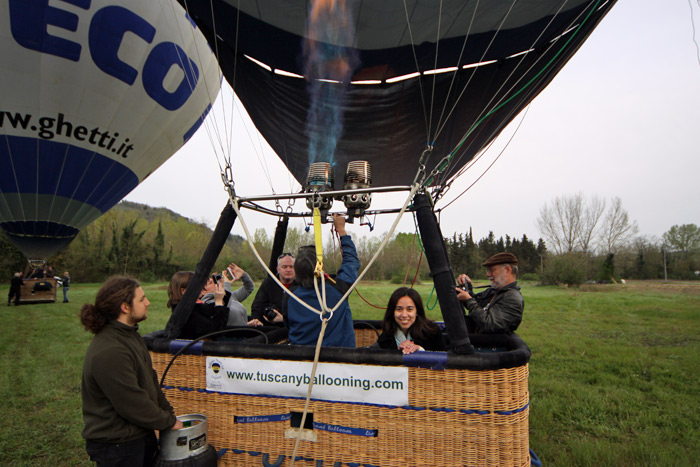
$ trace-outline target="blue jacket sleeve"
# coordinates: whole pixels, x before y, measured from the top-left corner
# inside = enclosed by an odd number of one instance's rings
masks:
[[[343,260],[340,268],[337,274],[337,278],[342,280],[352,285],[356,281],[359,274],[360,264],[356,249],[351,237],[349,235],[345,235],[340,238]]]

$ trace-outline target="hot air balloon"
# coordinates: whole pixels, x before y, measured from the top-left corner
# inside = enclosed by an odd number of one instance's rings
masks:
[[[529,408],[528,375],[529,347],[515,334],[469,335],[435,211],[436,202],[463,169],[556,75],[614,4],[615,0],[382,0],[179,0],[203,32],[216,54],[225,76],[257,128],[302,187],[302,193],[242,197],[229,183],[230,200],[196,271],[163,332],[146,337],[157,370],[162,372],[167,398],[186,410],[206,410],[211,416],[212,442],[222,453],[221,464],[228,465],[353,465],[479,466],[484,465],[538,465],[529,446]],[[381,321],[354,322],[359,348],[322,347],[323,332],[334,311],[324,301],[328,281],[324,273],[319,211],[329,209],[334,198],[342,197],[350,215],[358,207],[349,195],[410,187],[408,198],[399,213],[414,211],[442,315],[451,352],[418,352],[406,356],[397,351],[366,348],[376,340]],[[317,346],[288,345],[284,327],[233,343],[199,340],[243,329],[215,331],[187,344],[177,338],[241,207],[263,210],[258,201],[304,198],[313,213],[317,256],[315,290],[321,310],[314,309],[322,323]],[[284,243],[285,220],[296,213],[274,209],[268,212],[279,217],[270,264]],[[347,169],[344,186],[335,188],[333,172]],[[369,394],[370,389],[395,390],[393,394]],[[300,299],[279,283],[291,299]],[[339,304],[348,297],[357,281],[345,293]]]
[[[0,225],[19,249],[30,259],[41,259],[56,253],[69,244],[79,231],[117,203],[182,146],[198,128],[218,93],[220,77],[217,61],[205,39],[180,5],[170,0],[85,1],[63,2],[0,0],[0,94]]]
[[[346,16],[339,27],[320,11],[316,20],[306,11],[308,2],[293,0],[268,1],[180,0],[217,52],[221,68],[255,125],[300,184],[304,185],[310,162],[326,161],[343,173],[351,160],[366,160],[372,167],[372,186],[407,184],[414,180],[424,150],[428,148],[432,155],[424,161],[426,173],[437,172],[430,185],[445,183],[491,141],[551,81],[613,5],[614,1],[592,0],[515,1],[511,0],[475,1],[390,0],[378,2],[341,1],[313,2],[327,5],[327,16],[338,17],[344,4]]]

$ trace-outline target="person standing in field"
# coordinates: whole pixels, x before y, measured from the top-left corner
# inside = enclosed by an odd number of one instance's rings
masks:
[[[70,286],[70,276],[67,270],[63,274],[62,280],[63,294],[63,303],[67,303],[69,302],[67,294]]]
[[[184,426],[176,417],[172,408],[161,389],[147,348],[138,331],[138,323],[146,319],[149,301],[139,283],[134,279],[123,277],[112,277],[99,289],[94,304],[86,304],[81,308],[80,319],[85,328],[95,335],[87,350],[84,361],[81,387],[84,428],[81,434],[86,441],[86,450],[91,460],[99,466],[151,466],[158,455],[158,443],[154,430],[180,429]]]
[[[9,293],[8,296],[8,305],[9,307],[14,296],[15,305],[18,306],[20,303],[21,288],[23,283],[22,276],[22,272],[16,272],[11,280]]]

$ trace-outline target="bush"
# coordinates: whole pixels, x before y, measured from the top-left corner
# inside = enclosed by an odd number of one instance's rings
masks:
[[[403,274],[394,274],[390,279],[390,283],[393,284],[402,284],[404,280],[405,275]]]
[[[519,276],[518,279],[524,281],[538,281],[541,279],[540,278],[539,274],[535,273],[526,273]]]
[[[571,253],[547,258],[545,262],[542,278],[542,284],[547,285],[562,285],[577,286],[583,283],[585,279],[585,272],[583,266],[585,262],[580,254]]]

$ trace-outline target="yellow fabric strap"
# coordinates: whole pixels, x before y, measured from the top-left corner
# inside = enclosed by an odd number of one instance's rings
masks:
[[[317,259],[317,263],[315,271],[317,274],[321,274],[323,270],[323,258],[322,241],[321,218],[321,214],[319,208],[315,206],[313,213],[314,232],[316,253]]]

